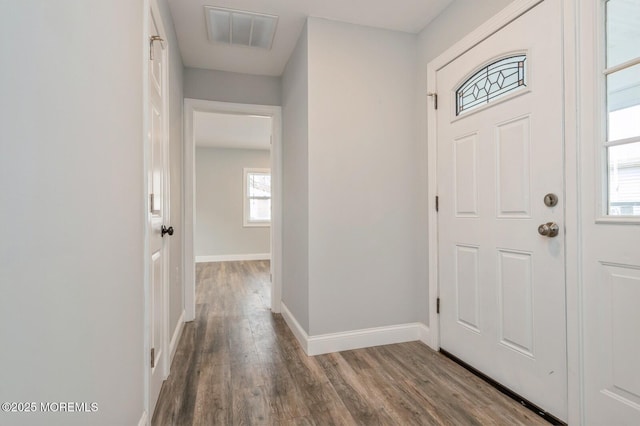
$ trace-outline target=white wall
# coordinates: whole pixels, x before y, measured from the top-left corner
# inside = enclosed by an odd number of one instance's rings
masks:
[[[0,16],[0,50],[3,65],[0,69],[0,200],[0,401],[97,402],[100,410],[92,414],[0,413],[0,425],[136,425],[143,413],[143,229],[144,225],[142,81],[143,71],[143,2],[124,0],[94,2],[33,0],[3,3],[3,12]]]
[[[185,68],[184,75],[184,92],[186,98],[235,103],[281,106],[282,81],[281,77],[261,76],[213,70],[208,70],[193,68]]]
[[[420,236],[417,243],[417,257],[425,260],[419,264],[418,280],[426,284],[421,288],[419,299],[428,300],[427,286],[428,276],[427,260],[428,256],[428,242],[426,237],[428,233],[428,215],[436,213],[429,211],[427,195],[428,190],[427,175],[428,171],[427,150],[427,107],[432,100],[427,97],[427,64],[505,7],[514,0],[456,0],[418,34],[418,67],[417,102],[416,106],[419,142],[415,156],[417,162],[419,190],[417,200],[417,209],[419,221],[416,227],[416,234]],[[420,321],[428,325],[428,305],[420,310],[419,317]]]
[[[417,260],[415,255],[417,186],[415,182],[417,164],[414,158],[416,139],[416,35],[358,26],[314,18],[308,19],[309,59],[309,263],[310,335],[416,322],[418,307],[427,301],[418,299]]]
[[[197,147],[196,152],[196,213],[195,236],[195,257],[206,256],[261,254],[270,254],[270,227],[245,227],[243,223],[243,168],[270,168],[270,150],[212,148]]]
[[[282,78],[283,136],[282,152],[283,158],[283,213],[282,236],[283,267],[282,300],[308,334],[309,331],[309,281],[308,234],[309,230],[308,147],[309,140],[308,115],[308,59],[307,30],[305,26],[286,67]]]

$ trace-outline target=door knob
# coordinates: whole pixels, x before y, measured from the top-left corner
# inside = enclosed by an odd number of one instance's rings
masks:
[[[554,222],[549,222],[545,224],[541,224],[538,228],[538,232],[540,235],[545,236],[552,238],[557,236],[559,232],[559,226]]]
[[[163,225],[161,229],[161,235],[163,238],[165,234],[170,234],[168,235],[172,236],[174,232],[174,230],[172,226],[170,226],[168,228]]]

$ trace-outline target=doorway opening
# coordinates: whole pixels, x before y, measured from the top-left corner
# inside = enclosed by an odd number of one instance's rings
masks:
[[[270,294],[270,307],[273,312],[280,312],[281,286],[280,278],[281,262],[281,146],[281,107],[239,104],[185,99],[185,244],[184,260],[185,268],[185,321],[195,319],[195,264],[207,262],[261,260],[270,260],[271,289]]]
[[[264,260],[271,260],[271,159],[272,117],[265,116],[204,112],[195,111],[194,116],[195,160],[195,204],[194,249],[196,263]],[[265,300],[266,305],[270,307],[270,300]]]

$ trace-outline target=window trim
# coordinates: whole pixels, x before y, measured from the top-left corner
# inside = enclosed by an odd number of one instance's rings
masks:
[[[449,94],[451,98],[450,117],[450,122],[453,123],[466,118],[484,110],[532,92],[535,82],[535,78],[529,71],[529,62],[531,57],[531,53],[528,49],[514,50],[505,51],[488,59],[480,66],[475,68],[465,75],[454,85],[455,89],[452,89]],[[527,58],[525,65],[526,84],[512,91],[493,99],[492,102],[469,109],[458,115],[456,113],[456,93],[459,88],[477,72],[482,69],[501,59],[524,54]]]
[[[528,52],[514,52],[499,56],[477,68],[466,77],[467,78],[457,85],[455,91],[455,113],[456,117],[462,116],[472,111],[489,105],[504,97],[511,95],[515,92],[526,90],[528,79]],[[484,101],[478,96],[475,101],[470,102],[475,105],[465,106],[461,102],[464,98],[463,94],[472,86],[472,80],[476,80],[489,77],[489,68],[493,67],[492,74],[496,74],[496,69],[500,69],[501,74],[504,70],[505,65],[498,66],[499,63],[514,59],[524,57],[522,61],[517,61],[517,72],[522,74],[522,78],[517,80],[518,84],[512,87],[513,83],[506,88],[499,88],[498,92],[505,90],[503,93],[496,95],[485,89],[486,93],[482,98],[487,97]],[[510,70],[513,67],[505,69]],[[493,86],[494,82],[489,84]],[[482,74],[486,74],[484,78]]]
[[[609,167],[608,148],[614,146],[625,145],[629,143],[637,142],[640,137],[636,137],[612,141],[608,140],[608,129],[609,123],[607,87],[607,76],[640,63],[640,57],[633,58],[622,63],[607,67],[607,4],[608,0],[600,0],[598,3],[596,20],[597,24],[596,37],[597,48],[596,61],[597,70],[596,93],[596,114],[597,120],[595,124],[598,144],[596,151],[597,172],[601,175],[596,179],[599,196],[596,197],[596,223],[605,224],[640,224],[640,216],[628,215],[610,215],[609,210]]]
[[[243,201],[243,227],[271,227],[272,218],[267,221],[250,220],[250,205],[249,201],[251,198],[258,199],[267,199],[272,200],[272,193],[270,197],[250,197],[248,190],[248,176],[253,173],[258,174],[266,174],[271,175],[271,170],[268,168],[243,168],[243,187],[242,191]]]

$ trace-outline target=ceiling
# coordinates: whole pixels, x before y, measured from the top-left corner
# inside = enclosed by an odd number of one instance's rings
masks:
[[[200,0],[169,0],[170,7],[184,64],[187,67],[210,69],[251,74],[277,76],[281,75],[308,16],[319,17],[356,24],[410,33],[417,33],[454,0]],[[205,5],[276,15],[279,16],[274,42],[271,51],[248,47],[222,45],[208,42],[204,10]]]
[[[270,117],[201,112],[196,111],[194,114],[194,129],[195,143],[196,147],[224,148],[245,149],[270,149],[270,145],[271,129],[272,125]]]

